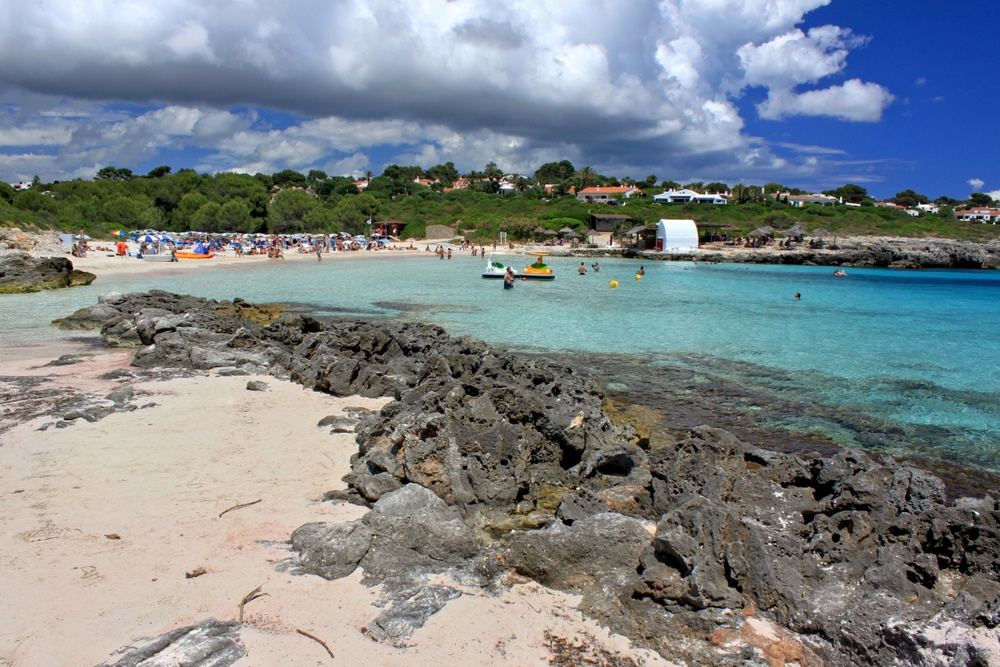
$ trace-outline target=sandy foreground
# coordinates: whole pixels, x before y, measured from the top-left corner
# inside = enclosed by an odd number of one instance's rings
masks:
[[[237,665],[547,665],[553,655],[546,633],[594,645],[647,666],[672,664],[649,652],[631,649],[627,639],[611,634],[576,611],[577,598],[530,583],[513,585],[497,597],[473,590],[453,601],[413,635],[409,647],[397,648],[371,640],[363,630],[379,613],[379,591],[360,584],[360,571],[337,582],[283,572],[278,564],[293,556],[287,541],[294,528],[311,521],[342,522],[360,518],[364,508],[320,501],[325,491],[341,487],[356,445],[352,434],[333,434],[315,425],[323,416],[343,414],[350,407],[379,408],[384,399],[336,398],[271,378],[205,376],[136,384],[138,411],[111,415],[93,424],[78,419],[71,427],[37,430],[54,417],[36,415],[0,434],[0,574],[4,593],[0,598],[0,666],[94,665],[113,658],[114,652],[139,637],[150,637],[209,618],[236,620],[240,600],[258,585],[266,595],[246,605],[241,639],[248,653]],[[73,366],[39,368],[51,358],[4,357],[0,374],[46,376],[46,386],[74,388],[103,395],[121,385],[98,376],[129,363],[128,351],[105,351]],[[265,381],[268,391],[247,391],[247,381]],[[297,631],[304,630],[328,643],[333,659],[321,645]],[[259,500],[256,504],[218,515],[231,507]],[[18,421],[10,408],[4,419]]]

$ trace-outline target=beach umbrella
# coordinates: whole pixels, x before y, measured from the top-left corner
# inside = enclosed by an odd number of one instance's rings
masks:
[[[141,241],[148,243],[152,243],[157,242],[155,238],[147,234],[143,237],[142,237]]]
[[[552,230],[545,230],[543,233],[550,236],[554,236],[559,234],[559,232]]]
[[[572,230],[565,234],[566,238],[583,238],[580,234]]]
[[[567,226],[559,230],[559,233],[567,233],[575,231]]]
[[[538,234],[542,234],[546,232],[547,231],[544,227],[540,226],[537,226],[533,231],[533,233]]]
[[[815,238],[822,238],[830,235],[830,232],[824,228],[819,228],[812,231],[809,235]]]
[[[121,237],[125,237],[126,233],[124,231],[120,230],[113,230],[110,235]]]

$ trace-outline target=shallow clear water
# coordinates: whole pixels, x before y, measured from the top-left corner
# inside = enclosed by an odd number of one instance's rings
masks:
[[[640,355],[649,368],[649,382],[657,382],[657,367],[683,366],[758,392],[856,414],[902,427],[903,437],[882,444],[890,451],[931,456],[1000,471],[1000,272],[850,270],[847,278],[834,278],[831,268],[644,262],[646,276],[634,279],[639,260],[603,260],[600,272],[577,276],[578,258],[549,258],[558,278],[551,282],[521,282],[512,290],[502,290],[500,281],[479,278],[484,262],[464,255],[442,261],[421,253],[389,260],[286,263],[274,262],[247,269],[208,269],[175,276],[104,279],[87,288],[3,297],[0,345],[45,343],[65,335],[46,324],[94,301],[100,292],[161,289],[216,298],[299,303],[329,314],[389,315],[437,323],[455,334],[472,334],[498,345],[527,351]],[[871,445],[857,427],[845,428],[838,418],[791,418],[775,415],[773,426],[821,433],[842,443]],[[516,266],[528,262],[511,255]]]

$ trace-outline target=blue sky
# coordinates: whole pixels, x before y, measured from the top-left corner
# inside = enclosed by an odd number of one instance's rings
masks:
[[[463,173],[494,161],[508,172],[528,174],[543,163],[565,159],[608,175],[761,184],[772,181],[815,191],[854,181],[882,199],[908,187],[928,195],[964,198],[975,189],[1000,194],[995,121],[998,104],[995,82],[1000,3],[991,1],[751,0],[577,0],[511,0],[501,3],[472,0],[228,0],[211,4],[192,0],[50,0],[46,3],[0,2],[0,180],[91,178],[104,165],[127,167],[140,174],[162,164],[206,172],[322,169],[331,175],[358,175],[393,163],[428,167],[451,160]]]

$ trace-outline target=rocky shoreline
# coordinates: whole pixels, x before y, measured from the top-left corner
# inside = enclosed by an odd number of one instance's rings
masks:
[[[91,284],[96,278],[95,274],[74,269],[72,262],[67,257],[51,257],[35,258],[26,252],[12,251],[0,256],[0,294],[37,292],[43,290],[78,286]]]
[[[669,254],[650,251],[637,251],[627,248],[573,249],[572,254],[585,257],[614,257],[637,258],[652,261],[695,261],[758,264],[812,265],[866,268],[932,269],[1000,269],[1000,240],[986,243],[943,239],[913,239],[898,237],[846,237],[834,239],[824,239],[825,247],[821,249],[810,248],[807,244],[797,244],[791,249],[777,249],[772,246],[756,249],[731,246],[716,243],[703,246],[698,253],[683,253]]]
[[[359,503],[371,509],[361,520],[340,524],[318,523],[301,526],[290,539],[300,558],[284,565],[292,571],[339,579],[361,567],[366,583],[383,585],[386,609],[367,629],[373,638],[398,644],[467,586],[488,590],[523,577],[582,596],[581,610],[615,630],[675,661],[708,665],[777,664],[777,658],[805,665],[1000,665],[1000,505],[992,497],[947,499],[941,479],[890,459],[847,449],[829,457],[798,457],[748,445],[726,431],[701,425],[676,442],[656,447],[613,407],[599,382],[564,365],[500,352],[471,337],[451,338],[439,327],[389,321],[323,321],[242,302],[219,302],[161,292],[143,294],[112,294],[61,322],[61,328],[99,329],[107,345],[136,348],[132,364],[141,368],[216,369],[226,373],[269,373],[333,395],[389,396],[394,400],[377,413],[358,416],[358,446],[346,487],[326,494],[329,501]],[[746,637],[759,618],[779,624],[764,651]]]

